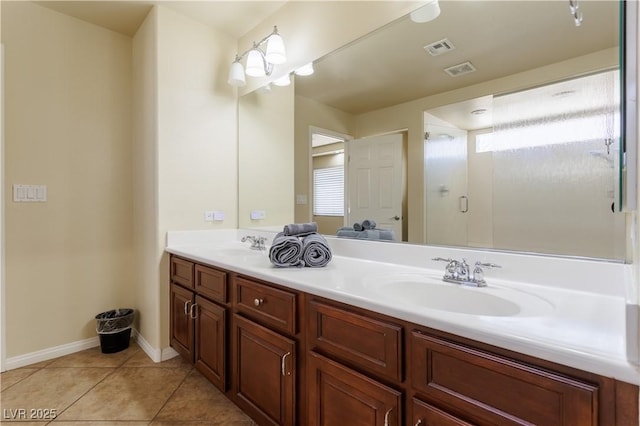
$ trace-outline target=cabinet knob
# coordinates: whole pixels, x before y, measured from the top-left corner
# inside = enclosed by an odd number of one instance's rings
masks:
[[[262,299],[257,298],[255,299],[254,300],[254,304],[256,307],[261,306],[264,302],[264,300]]]
[[[422,421],[423,420],[419,419],[418,420],[415,424],[414,426],[418,426],[422,425]]]

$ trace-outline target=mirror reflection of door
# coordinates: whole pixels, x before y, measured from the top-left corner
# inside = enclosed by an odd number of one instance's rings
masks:
[[[338,229],[345,224],[345,200],[344,196],[345,180],[345,142],[352,137],[327,130],[314,129],[311,133],[311,182],[312,220],[318,224],[318,232],[322,234],[335,235]]]
[[[348,210],[347,221],[349,225],[360,223],[365,220],[375,221],[377,229],[393,231],[394,241],[406,241],[406,227],[404,219],[406,215],[406,201],[405,154],[404,134],[400,133],[369,137],[350,142],[348,168]]]

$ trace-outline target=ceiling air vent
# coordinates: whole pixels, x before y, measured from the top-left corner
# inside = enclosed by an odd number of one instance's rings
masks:
[[[460,64],[444,69],[444,71],[452,77],[457,77],[466,74],[471,73],[476,71],[476,69],[469,61],[464,63]]]
[[[433,56],[437,56],[455,49],[455,46],[451,42],[451,41],[445,38],[439,41],[432,43],[428,45],[424,46],[425,51],[429,53],[429,54]]]

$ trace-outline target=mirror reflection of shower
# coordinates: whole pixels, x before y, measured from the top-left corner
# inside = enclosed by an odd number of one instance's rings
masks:
[[[431,244],[462,245],[615,259],[624,257],[625,216],[615,209],[619,194],[618,180],[620,165],[619,75],[617,69],[501,96],[487,96],[462,103],[433,109],[425,112],[425,130],[429,135],[425,142],[426,215],[427,241]],[[468,205],[462,206],[458,197],[468,196]],[[455,230],[453,234],[440,231],[442,227]],[[453,139],[445,138],[442,134],[453,135]]]

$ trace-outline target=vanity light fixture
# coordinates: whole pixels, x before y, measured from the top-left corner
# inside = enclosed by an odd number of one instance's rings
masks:
[[[440,9],[439,5],[438,0],[428,0],[426,4],[410,13],[410,18],[412,22],[419,23],[425,23],[433,20],[440,15]]]
[[[273,84],[277,86],[281,86],[281,87],[290,85],[291,82],[289,73],[288,73],[283,76],[273,81]]]
[[[313,74],[314,72],[313,64],[314,63],[310,62],[295,70],[295,74],[301,76],[308,76]]]
[[[576,27],[581,26],[581,25],[583,21],[583,17],[582,13],[579,9],[579,0],[569,0],[569,6],[570,14],[572,15]]]
[[[286,62],[286,54],[283,39],[278,33],[277,27],[274,26],[273,32],[258,42],[254,42],[252,47],[240,55],[236,55],[235,59],[231,66],[228,79],[228,84],[238,87],[246,85],[245,74],[254,77],[270,76],[275,65],[279,65]],[[246,64],[246,71],[241,62],[241,60],[246,56],[247,57]],[[262,47],[266,42],[266,49],[262,51]]]

